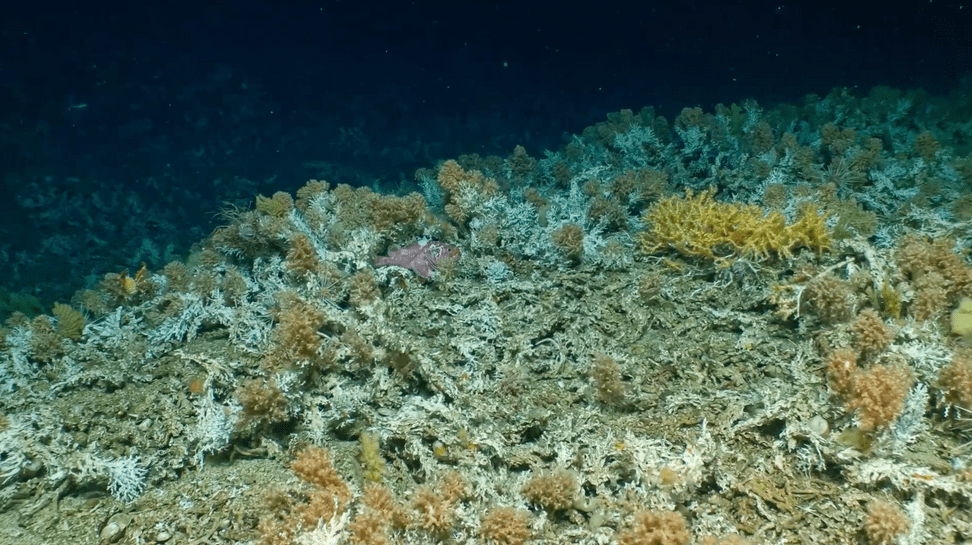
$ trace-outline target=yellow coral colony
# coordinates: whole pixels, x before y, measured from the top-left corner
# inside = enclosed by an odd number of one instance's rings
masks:
[[[951,326],[953,334],[964,336],[972,332],[972,299],[965,297],[960,302],[958,307],[951,313]]]
[[[830,236],[825,224],[826,215],[819,213],[814,205],[808,204],[801,210],[799,219],[788,226],[782,213],[774,211],[767,214],[760,206],[720,202],[713,199],[715,187],[697,194],[688,189],[684,198],[673,196],[655,203],[642,217],[648,228],[639,235],[640,249],[645,253],[653,253],[668,246],[688,256],[699,256],[721,261],[740,258],[767,259],[772,256],[789,257],[794,249],[805,246],[821,252],[830,245]]]

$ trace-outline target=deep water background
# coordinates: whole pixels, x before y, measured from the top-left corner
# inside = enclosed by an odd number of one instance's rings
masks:
[[[403,191],[414,189],[414,170],[465,153],[508,155],[518,143],[536,157],[615,111],[651,106],[671,120],[683,107],[725,105],[752,97],[765,107],[846,86],[863,95],[871,86],[922,87],[932,93],[962,92],[961,79],[972,67],[969,7],[947,2],[915,2],[902,6],[817,2],[651,3],[437,2],[330,2],[214,2],[202,7],[182,3],[21,4],[0,23],[0,186],[7,198],[0,200],[0,308],[6,293],[32,293],[43,308],[97,282],[104,273],[137,268],[143,260],[153,269],[184,255],[217,224],[214,215],[226,202],[246,207],[256,194],[295,190],[310,178]]]

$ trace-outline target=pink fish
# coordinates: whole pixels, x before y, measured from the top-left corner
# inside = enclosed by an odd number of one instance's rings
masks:
[[[433,271],[437,270],[439,263],[446,260],[455,259],[460,256],[460,251],[457,247],[437,241],[431,241],[424,244],[417,242],[410,246],[389,252],[388,256],[379,257],[375,263],[375,267],[394,265],[409,269],[425,279],[430,278]]]

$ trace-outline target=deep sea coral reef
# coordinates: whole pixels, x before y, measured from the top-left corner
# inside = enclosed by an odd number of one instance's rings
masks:
[[[197,244],[189,257],[158,270],[120,266],[95,290],[83,290],[36,318],[10,309],[0,339],[0,541],[59,542],[339,544],[432,543],[550,544],[821,543],[940,543],[972,540],[971,340],[952,313],[972,291],[972,272],[966,255],[972,238],[972,133],[949,112],[968,111],[969,100],[878,88],[859,98],[844,90],[766,111],[753,101],[704,111],[688,107],[671,122],[650,109],[617,112],[538,159],[519,146],[506,157],[465,155],[418,170],[414,186],[395,193],[313,179],[297,192],[255,197],[251,208],[226,208],[223,225]]]

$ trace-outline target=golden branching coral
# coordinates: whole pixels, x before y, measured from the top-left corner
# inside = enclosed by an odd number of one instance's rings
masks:
[[[817,315],[824,323],[831,324],[843,321],[851,316],[853,305],[853,293],[851,283],[830,274],[823,274],[812,279],[807,283],[804,295],[804,301]]]
[[[583,254],[583,245],[584,235],[583,228],[578,223],[567,223],[553,232],[551,238],[557,248],[562,252],[571,260],[579,260]]]
[[[905,366],[893,366],[875,365],[864,371],[856,373],[853,377],[852,393],[853,397],[847,404],[848,411],[857,409],[861,430],[868,431],[883,428],[893,423],[904,410],[906,399],[914,380],[912,372]]]
[[[351,533],[349,541],[354,545],[390,545],[395,542],[388,536],[393,529],[402,529],[408,526],[412,520],[411,516],[404,506],[399,503],[387,489],[375,483],[366,483],[361,499],[362,508],[349,525]]]
[[[310,180],[295,193],[297,197],[295,203],[296,208],[302,212],[307,212],[310,208],[311,201],[317,196],[326,192],[330,186],[329,182],[314,180]]]
[[[277,323],[272,332],[275,348],[268,359],[272,369],[297,363],[302,364],[317,361],[317,352],[323,341],[317,332],[324,323],[324,315],[312,305],[292,292],[280,292],[277,296],[279,308],[275,316]]]
[[[535,475],[523,488],[522,492],[529,502],[549,510],[556,511],[566,509],[573,505],[578,493],[578,484],[575,474],[567,470],[561,469],[554,472]]]
[[[812,203],[804,206],[797,221],[788,225],[780,212],[766,213],[760,206],[720,202],[714,199],[715,187],[699,194],[687,189],[685,197],[673,196],[655,203],[642,217],[648,228],[639,235],[640,249],[645,253],[653,253],[663,248],[672,248],[686,255],[704,257],[717,260],[732,260],[738,258],[767,259],[773,256],[789,257],[792,251],[800,247],[807,247],[820,252],[830,246],[830,235],[825,223],[826,215],[820,213]]]
[[[879,500],[874,500],[869,504],[867,516],[864,523],[864,530],[870,544],[875,545],[890,545],[896,542],[897,537],[907,532],[910,525],[907,517],[899,507],[891,503]]]
[[[31,354],[33,358],[39,361],[49,363],[63,355],[65,348],[62,343],[62,334],[57,331],[48,316],[41,315],[34,318],[30,323],[31,334],[30,345]]]
[[[938,383],[945,393],[946,402],[957,404],[972,410],[972,359],[969,354],[963,352],[953,356],[952,362],[940,371]]]
[[[440,167],[436,178],[439,186],[447,192],[447,199],[445,210],[448,216],[458,223],[462,224],[469,220],[469,198],[487,198],[498,194],[499,186],[495,180],[484,175],[478,170],[465,170],[454,160],[447,160]]]
[[[856,351],[848,348],[840,348],[831,353],[827,360],[827,371],[828,383],[831,389],[842,399],[850,399],[853,394],[853,379],[859,370],[857,365],[858,355]]]
[[[401,231],[409,228],[420,229],[426,219],[430,219],[425,198],[420,194],[414,192],[402,197],[392,196],[380,196],[376,195],[368,201],[369,208],[368,212],[372,227],[378,232],[382,233],[394,230]]]
[[[338,501],[339,508],[343,509],[350,501],[353,495],[348,485],[340,476],[335,469],[328,452],[324,449],[317,447],[309,447],[300,451],[291,466],[294,473],[303,480],[319,487],[333,495]]]
[[[929,241],[910,234],[902,240],[897,251],[897,258],[901,271],[911,279],[914,289],[914,296],[908,307],[908,313],[917,320],[922,321],[937,317],[952,303],[960,297],[972,294],[972,269],[967,266],[963,258],[954,251],[954,241],[947,239]]]
[[[529,515],[524,511],[509,507],[501,507],[492,509],[482,517],[479,532],[484,542],[493,545],[522,545],[531,535]]]
[[[636,515],[633,527],[629,531],[622,533],[618,541],[619,545],[687,545],[691,539],[684,517],[676,512],[650,511],[642,511]]]
[[[289,242],[290,246],[286,258],[286,264],[289,269],[299,274],[306,274],[315,272],[321,267],[321,263],[313,243],[309,237],[302,233],[296,233],[290,237]]]
[[[255,209],[267,215],[280,218],[285,216],[294,208],[294,202],[292,196],[285,192],[277,192],[271,197],[266,197],[262,195],[257,195],[255,202]]]
[[[236,398],[243,410],[237,427],[241,430],[259,428],[286,421],[289,417],[289,399],[274,379],[268,380],[253,378],[245,381],[236,391]]]
[[[348,284],[349,302],[356,307],[360,308],[367,305],[372,301],[376,300],[380,296],[380,292],[374,272],[369,269],[362,269],[352,275]]]
[[[852,329],[856,336],[857,346],[864,352],[870,354],[876,354],[881,352],[887,348],[893,341],[895,337],[895,332],[892,328],[888,326],[876,311],[872,309],[865,309],[859,313],[856,322],[852,325]]]
[[[468,495],[468,488],[460,473],[451,470],[445,474],[434,488],[430,485],[423,485],[417,488],[412,498],[412,504],[417,512],[416,525],[421,528],[433,534],[443,535],[451,529],[457,517],[456,506],[460,501]]]
[[[625,394],[625,389],[622,379],[621,369],[614,358],[602,353],[595,353],[593,359],[594,361],[590,373],[590,375],[593,380],[599,399],[603,402],[610,405],[615,405],[619,404],[623,401]]]
[[[308,529],[312,529],[337,517],[347,510],[353,497],[353,493],[347,482],[338,474],[327,451],[317,447],[308,447],[300,452],[291,467],[294,473],[302,480],[311,485],[311,489],[300,495],[289,492],[279,492],[268,498],[269,514],[260,520],[258,528],[266,545],[288,545],[304,541],[298,537]]]

